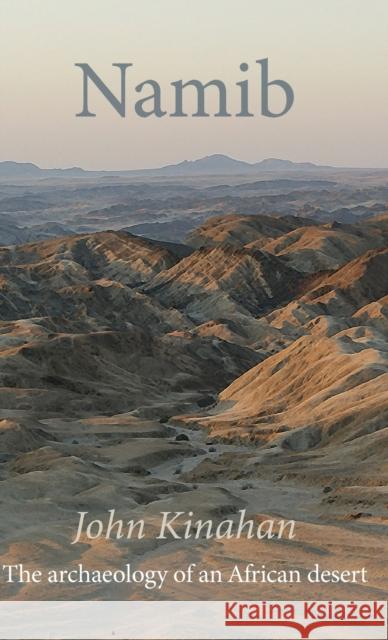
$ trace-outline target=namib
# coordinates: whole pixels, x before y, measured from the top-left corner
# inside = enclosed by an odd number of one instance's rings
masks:
[[[231,117],[248,118],[260,114],[265,117],[276,118],[285,115],[291,108],[294,102],[294,92],[289,83],[279,79],[270,81],[268,57],[255,61],[256,66],[254,90],[250,88],[251,81],[245,78],[235,83],[236,88],[232,97],[238,106],[238,113],[231,113],[228,106],[229,99],[227,87],[223,81],[216,79],[211,80],[206,83],[193,79],[187,81],[179,80],[170,83],[172,90],[172,96],[168,96],[173,105],[173,109],[169,114],[164,107],[165,98],[159,83],[152,79],[147,79],[134,87],[135,92],[142,95],[133,105],[135,114],[142,118],[154,117],[161,118],[167,115],[173,118],[178,118],[191,116],[196,118],[213,116],[219,118]],[[119,71],[120,89],[118,96],[113,92],[88,63],[77,63],[74,65],[82,70],[83,86],[83,109],[75,116],[82,117],[95,117],[96,113],[90,111],[89,88],[91,82],[119,115],[123,118],[127,116],[127,68],[135,66],[131,63],[113,63],[112,67],[117,67]],[[206,108],[205,95],[208,100],[209,95],[215,105],[214,113],[210,114]],[[194,111],[189,114],[184,104],[184,97],[189,99],[191,104],[194,97]],[[239,68],[244,74],[249,71],[249,65],[243,61]],[[275,111],[273,107],[274,98],[277,106]],[[270,107],[270,88],[272,103]],[[253,103],[256,109],[250,109]]]

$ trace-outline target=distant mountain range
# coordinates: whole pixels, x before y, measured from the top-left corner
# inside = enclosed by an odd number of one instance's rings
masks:
[[[297,163],[287,160],[272,158],[265,159],[259,162],[253,163],[238,160],[222,154],[215,154],[191,161],[186,160],[177,164],[169,165],[160,168],[150,169],[110,171],[88,171],[78,167],[63,169],[43,169],[33,163],[21,163],[9,161],[0,162],[0,178],[20,178],[39,179],[53,177],[72,177],[140,175],[149,176],[173,176],[226,175],[254,174],[264,172],[315,171],[333,169],[333,167],[318,165],[309,162]]]
[[[0,178],[36,178],[38,179],[55,176],[80,176],[97,173],[95,172],[89,172],[77,167],[65,169],[43,169],[32,163],[21,163],[10,161],[0,162]]]
[[[163,167],[157,170],[160,175],[198,175],[203,174],[214,175],[239,174],[281,171],[305,171],[321,169],[332,169],[332,167],[322,166],[307,162],[301,163],[297,163],[287,160],[272,158],[265,159],[256,163],[251,163],[237,160],[225,155],[219,154],[215,154],[193,161],[184,161],[180,163]]]
[[[21,163],[10,161],[0,162],[0,179],[8,178],[15,179],[19,178],[38,179],[62,177],[76,178],[81,177],[147,176],[177,177],[181,176],[242,175],[252,175],[264,173],[297,173],[359,170],[355,167],[349,168],[315,164],[310,162],[293,162],[288,160],[273,158],[268,158],[258,162],[252,163],[235,159],[223,154],[214,154],[195,160],[185,160],[179,163],[151,169],[123,170],[113,171],[109,170],[93,171],[86,170],[79,167],[74,167],[63,169],[43,169],[32,163]],[[372,168],[367,171],[385,171],[385,169]]]

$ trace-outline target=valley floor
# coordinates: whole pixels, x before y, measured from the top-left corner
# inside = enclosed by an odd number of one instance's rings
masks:
[[[381,518],[366,513],[362,505],[357,512],[353,503],[339,510],[327,498],[334,494],[330,487],[322,487],[316,480],[290,481],[275,469],[270,480],[255,472],[264,452],[252,447],[211,441],[204,430],[187,429],[171,424],[137,418],[128,413],[109,418],[103,416],[74,421],[55,419],[45,419],[41,425],[49,436],[45,446],[18,457],[12,472],[2,471],[2,508],[8,517],[1,520],[1,564],[22,564],[29,569],[73,569],[80,563],[89,570],[123,569],[128,561],[134,569],[147,570],[180,569],[194,562],[199,569],[219,570],[228,577],[236,565],[242,573],[251,562],[257,570],[298,571],[303,575],[300,583],[241,582],[176,584],[168,578],[161,591],[134,584],[93,585],[1,584],[2,599],[218,599],[230,598],[251,599],[383,599],[385,591],[384,567],[381,561],[388,551],[386,531]],[[238,510],[243,509],[255,520],[286,518],[296,520],[295,539],[285,539],[159,540],[151,533],[141,540],[85,539],[74,545],[69,544],[75,535],[79,511],[88,510],[91,519],[106,518],[108,508],[125,520],[143,518],[148,526],[147,532],[157,531],[161,511],[191,511],[199,518],[219,521],[228,517],[236,519]],[[306,574],[317,565],[323,570],[334,572],[366,570],[367,582],[307,583]]]

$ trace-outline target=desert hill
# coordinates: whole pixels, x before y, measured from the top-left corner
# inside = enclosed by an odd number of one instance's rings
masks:
[[[324,224],[305,218],[293,216],[272,217],[261,215],[231,215],[214,217],[190,233],[186,239],[186,243],[194,248],[228,245],[252,249],[257,248],[284,258],[291,267],[304,273],[315,273],[320,271],[336,269],[351,260],[371,249],[387,246],[388,238],[388,217],[384,215],[374,217],[364,222],[351,224],[335,222]]]
[[[303,334],[307,323],[322,315],[336,320],[346,326],[359,309],[385,296],[387,289],[388,263],[388,248],[372,250],[351,261],[332,273],[322,275],[312,279],[310,287],[303,295],[296,298],[288,305],[275,311],[266,318],[272,326],[284,330],[299,327]]]
[[[273,217],[258,215],[251,216],[247,215],[230,215],[213,217],[188,235],[185,242],[190,246],[197,248],[204,247],[213,247],[223,243],[235,246],[242,246],[255,241],[255,246],[259,248],[265,244],[270,240],[281,236],[302,226],[313,225],[313,221],[306,219],[301,219],[293,216]]]
[[[327,235],[351,255],[374,243],[382,248],[370,249],[336,269],[315,273],[298,283],[294,290],[293,300],[271,312],[261,314],[260,323],[263,338],[255,345],[265,347],[267,358],[235,381],[221,393],[214,407],[191,416],[177,417],[177,423],[203,427],[215,439],[251,442],[262,449],[262,458],[266,465],[283,465],[290,477],[314,478],[321,482],[324,474],[334,474],[337,484],[342,485],[353,481],[378,483],[377,477],[367,480],[369,456],[379,457],[383,465],[383,452],[379,447],[384,438],[388,422],[388,365],[387,334],[388,250],[385,244],[385,218],[373,221],[368,229],[350,225],[332,225],[328,228],[313,227],[297,229],[273,241],[273,245],[286,248],[302,241],[310,247],[313,255]],[[309,452],[297,473],[289,461],[296,452]],[[358,468],[352,468],[351,459],[344,464],[341,452],[349,451],[359,462]],[[315,462],[315,457],[321,463],[321,472]],[[338,259],[345,260],[338,252]]]
[[[3,401],[15,410],[25,406],[46,411],[67,410],[68,413],[133,408],[162,401],[167,394],[173,405],[192,401],[220,390],[223,385],[260,360],[261,356],[243,345],[190,333],[193,324],[189,318],[177,309],[163,305],[140,290],[160,271],[166,271],[191,251],[177,245],[149,241],[124,232],[102,232],[94,234],[72,236],[14,247],[0,248],[0,375]]]
[[[93,320],[89,328],[112,326],[122,329],[129,323],[141,325],[148,324],[158,333],[158,323],[162,330],[182,329],[189,326],[177,311],[164,309],[136,290],[136,286],[144,283],[160,271],[177,263],[182,255],[191,252],[184,247],[145,240],[124,232],[102,232],[94,234],[72,236],[13,247],[0,247],[0,305],[1,317],[6,320],[45,316],[66,319],[81,330],[89,318]]]
[[[255,249],[238,248],[224,245],[213,248],[201,248],[169,269],[160,273],[148,283],[144,290],[168,307],[174,307],[184,311],[189,317],[201,322],[234,313],[249,313],[256,316],[290,298],[298,283],[302,278],[298,272],[287,266],[282,259]]]
[[[388,351],[384,335],[374,330],[362,327],[342,331],[332,337],[320,336],[304,336],[243,375],[220,394],[218,406],[211,414],[200,420],[214,436],[244,438],[263,444],[276,443],[283,448],[299,451],[303,451],[330,443],[338,444],[373,432],[386,427],[388,416]]]
[[[289,256],[308,251],[319,255],[328,237],[332,260],[343,260],[342,245],[351,256],[371,244],[384,244],[384,234],[378,231],[385,218],[375,220],[366,229],[353,225],[298,226],[299,220],[260,217],[256,222],[238,216],[226,220],[226,237],[220,219],[213,221],[219,243],[192,251],[179,245],[151,241],[123,232],[103,232],[66,237],[0,249],[2,336],[1,372],[7,398],[12,395],[11,388],[20,388],[14,408],[36,396],[45,408],[68,405],[80,411],[85,393],[90,398],[85,405],[107,410],[111,407],[136,407],[143,393],[150,405],[168,392],[175,405],[198,397],[215,394],[258,361],[260,386],[268,376],[268,382],[258,394],[268,401],[274,380],[265,371],[272,371],[272,359],[277,358],[288,379],[298,379],[294,366],[305,371],[311,366],[319,369],[320,351],[328,350],[335,374],[342,370],[343,345],[353,353],[354,380],[358,380],[364,361],[360,348],[374,354],[372,362],[385,357],[381,346],[386,329],[386,307],[388,259],[387,248],[372,249],[336,268],[307,275],[290,267]],[[279,235],[258,250],[251,234],[261,237]],[[280,427],[296,428],[288,414],[280,422]],[[220,395],[221,407],[229,394],[229,389]],[[243,411],[240,399],[236,406],[242,422]],[[234,390],[239,382],[232,383],[231,401],[235,401]],[[317,392],[319,385],[316,379],[310,387]],[[290,412],[292,400],[283,395]],[[250,390],[247,405],[254,407]],[[217,366],[224,372],[216,376]],[[259,415],[265,410],[257,406]]]
[[[99,278],[103,275],[118,279],[121,272],[124,283],[133,285],[144,282],[161,270],[173,266],[178,260],[180,256],[178,246],[165,244],[144,239],[122,231],[108,231],[93,234],[77,235],[9,248],[0,248],[0,265],[12,265],[29,267],[39,276],[46,278],[55,277],[55,273],[62,274],[65,279],[68,270],[71,281],[71,270],[75,269],[74,279],[79,282],[87,271],[87,277]]]
[[[134,327],[123,331],[99,331],[83,333],[57,333],[45,331],[24,333],[20,331],[20,325],[1,325],[0,377],[2,405],[16,410],[28,406],[41,413],[66,411],[67,415],[77,415],[95,411],[110,412],[118,408],[124,411],[154,404],[165,404],[165,397],[169,397],[170,412],[172,406],[195,401],[220,389],[242,372],[260,360],[259,356],[249,349],[223,341],[214,342],[212,338],[176,335],[154,337],[149,331]]]
[[[318,226],[301,227],[264,245],[265,250],[280,256],[286,257],[290,266],[302,272],[315,273],[320,271],[336,269],[347,262],[374,248],[384,247],[385,241],[379,228],[359,224],[355,225],[335,223]]]

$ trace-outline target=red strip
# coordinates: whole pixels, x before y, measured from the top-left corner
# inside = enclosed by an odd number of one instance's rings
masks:
[[[320,628],[328,626],[336,626],[340,627],[349,626],[353,627],[356,626],[384,626],[386,621],[338,621],[316,622],[310,624],[306,626],[296,622],[286,621],[255,621],[231,620],[233,621],[225,620],[225,626],[279,626],[288,627],[298,630],[302,639],[309,638],[311,631]]]

